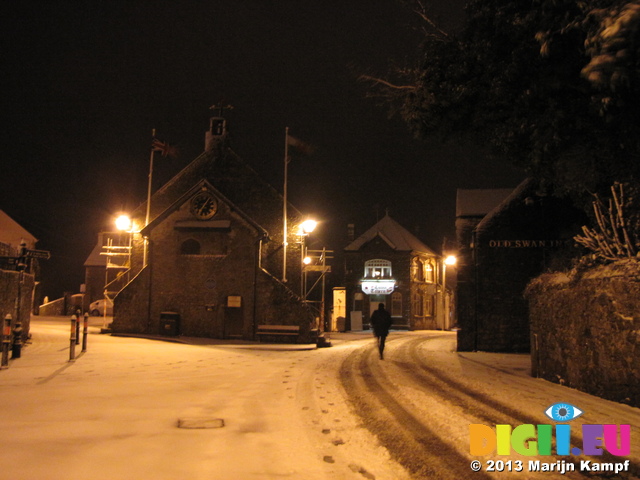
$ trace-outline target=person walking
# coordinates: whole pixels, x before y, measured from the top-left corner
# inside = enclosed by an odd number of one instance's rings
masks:
[[[391,315],[385,308],[384,303],[379,303],[378,308],[372,315],[370,321],[374,335],[377,339],[379,354],[381,360],[384,359],[384,351],[386,338],[392,323]]]

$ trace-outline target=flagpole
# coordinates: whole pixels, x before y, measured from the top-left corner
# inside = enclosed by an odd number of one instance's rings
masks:
[[[150,152],[150,158],[148,180],[147,202],[146,209],[145,226],[149,225],[150,219],[150,213],[152,185],[153,165],[154,156],[155,150],[152,145]],[[144,243],[143,266],[147,266],[148,248],[148,240],[145,236]],[[152,139],[155,139],[156,131],[155,127],[152,131]]]
[[[286,127],[285,132],[285,143],[284,166],[284,175],[283,198],[283,269],[282,280],[285,284],[287,281],[286,271],[287,267],[287,236],[287,195],[288,173],[288,165],[289,161],[288,156],[288,147],[289,143],[288,138],[289,127]]]

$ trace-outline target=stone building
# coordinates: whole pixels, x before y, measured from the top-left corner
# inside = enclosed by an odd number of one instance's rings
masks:
[[[457,284],[458,344],[458,351],[498,351],[527,352],[530,348],[528,307],[523,295],[526,285],[536,276],[566,259],[574,246],[573,237],[584,222],[584,218],[568,201],[547,194],[535,180],[527,179],[513,190],[457,190],[456,230],[459,253]]]
[[[422,329],[441,329],[450,327],[449,314],[443,314],[443,306],[447,300],[443,295],[440,257],[436,253],[387,214],[386,216],[344,248],[347,324],[347,329],[357,330],[368,326],[370,315],[377,308],[379,303],[383,303],[390,312],[393,319],[393,328],[413,330]]]
[[[37,295],[37,288],[39,273],[38,259],[32,258],[19,260],[21,252],[23,246],[30,250],[35,248],[37,239],[23,227],[2,210],[0,210],[0,321],[4,321],[7,315],[12,315],[12,328],[16,326],[16,321],[20,319],[22,330],[22,335],[25,340],[29,333],[31,311],[34,309],[34,300]]]
[[[255,339],[258,326],[267,324],[300,326],[299,340],[313,341],[316,327],[315,319],[295,289],[300,283],[300,272],[296,269],[300,252],[295,240],[295,230],[303,217],[290,205],[288,209],[288,254],[287,283],[283,283],[283,198],[276,190],[262,180],[228,145],[224,119],[214,118],[207,136],[205,151],[156,192],[151,198],[149,222],[145,221],[147,205],[143,203],[133,216],[134,223],[129,275],[131,279],[115,298],[112,332],[196,336],[219,338]]]

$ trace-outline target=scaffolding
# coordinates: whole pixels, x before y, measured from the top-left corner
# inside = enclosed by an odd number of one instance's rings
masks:
[[[115,296],[127,285],[130,280],[131,266],[132,240],[132,232],[107,232],[103,234],[103,243],[101,255],[106,256],[104,290],[105,306],[103,315],[104,319],[104,327],[106,328],[107,307],[113,304]]]

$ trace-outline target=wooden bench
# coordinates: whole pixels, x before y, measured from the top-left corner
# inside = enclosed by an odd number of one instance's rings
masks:
[[[293,343],[297,343],[298,338],[300,331],[300,327],[295,325],[258,325],[256,333],[261,342],[264,339],[268,340],[272,338],[274,339],[285,339],[289,338],[293,340]]]

